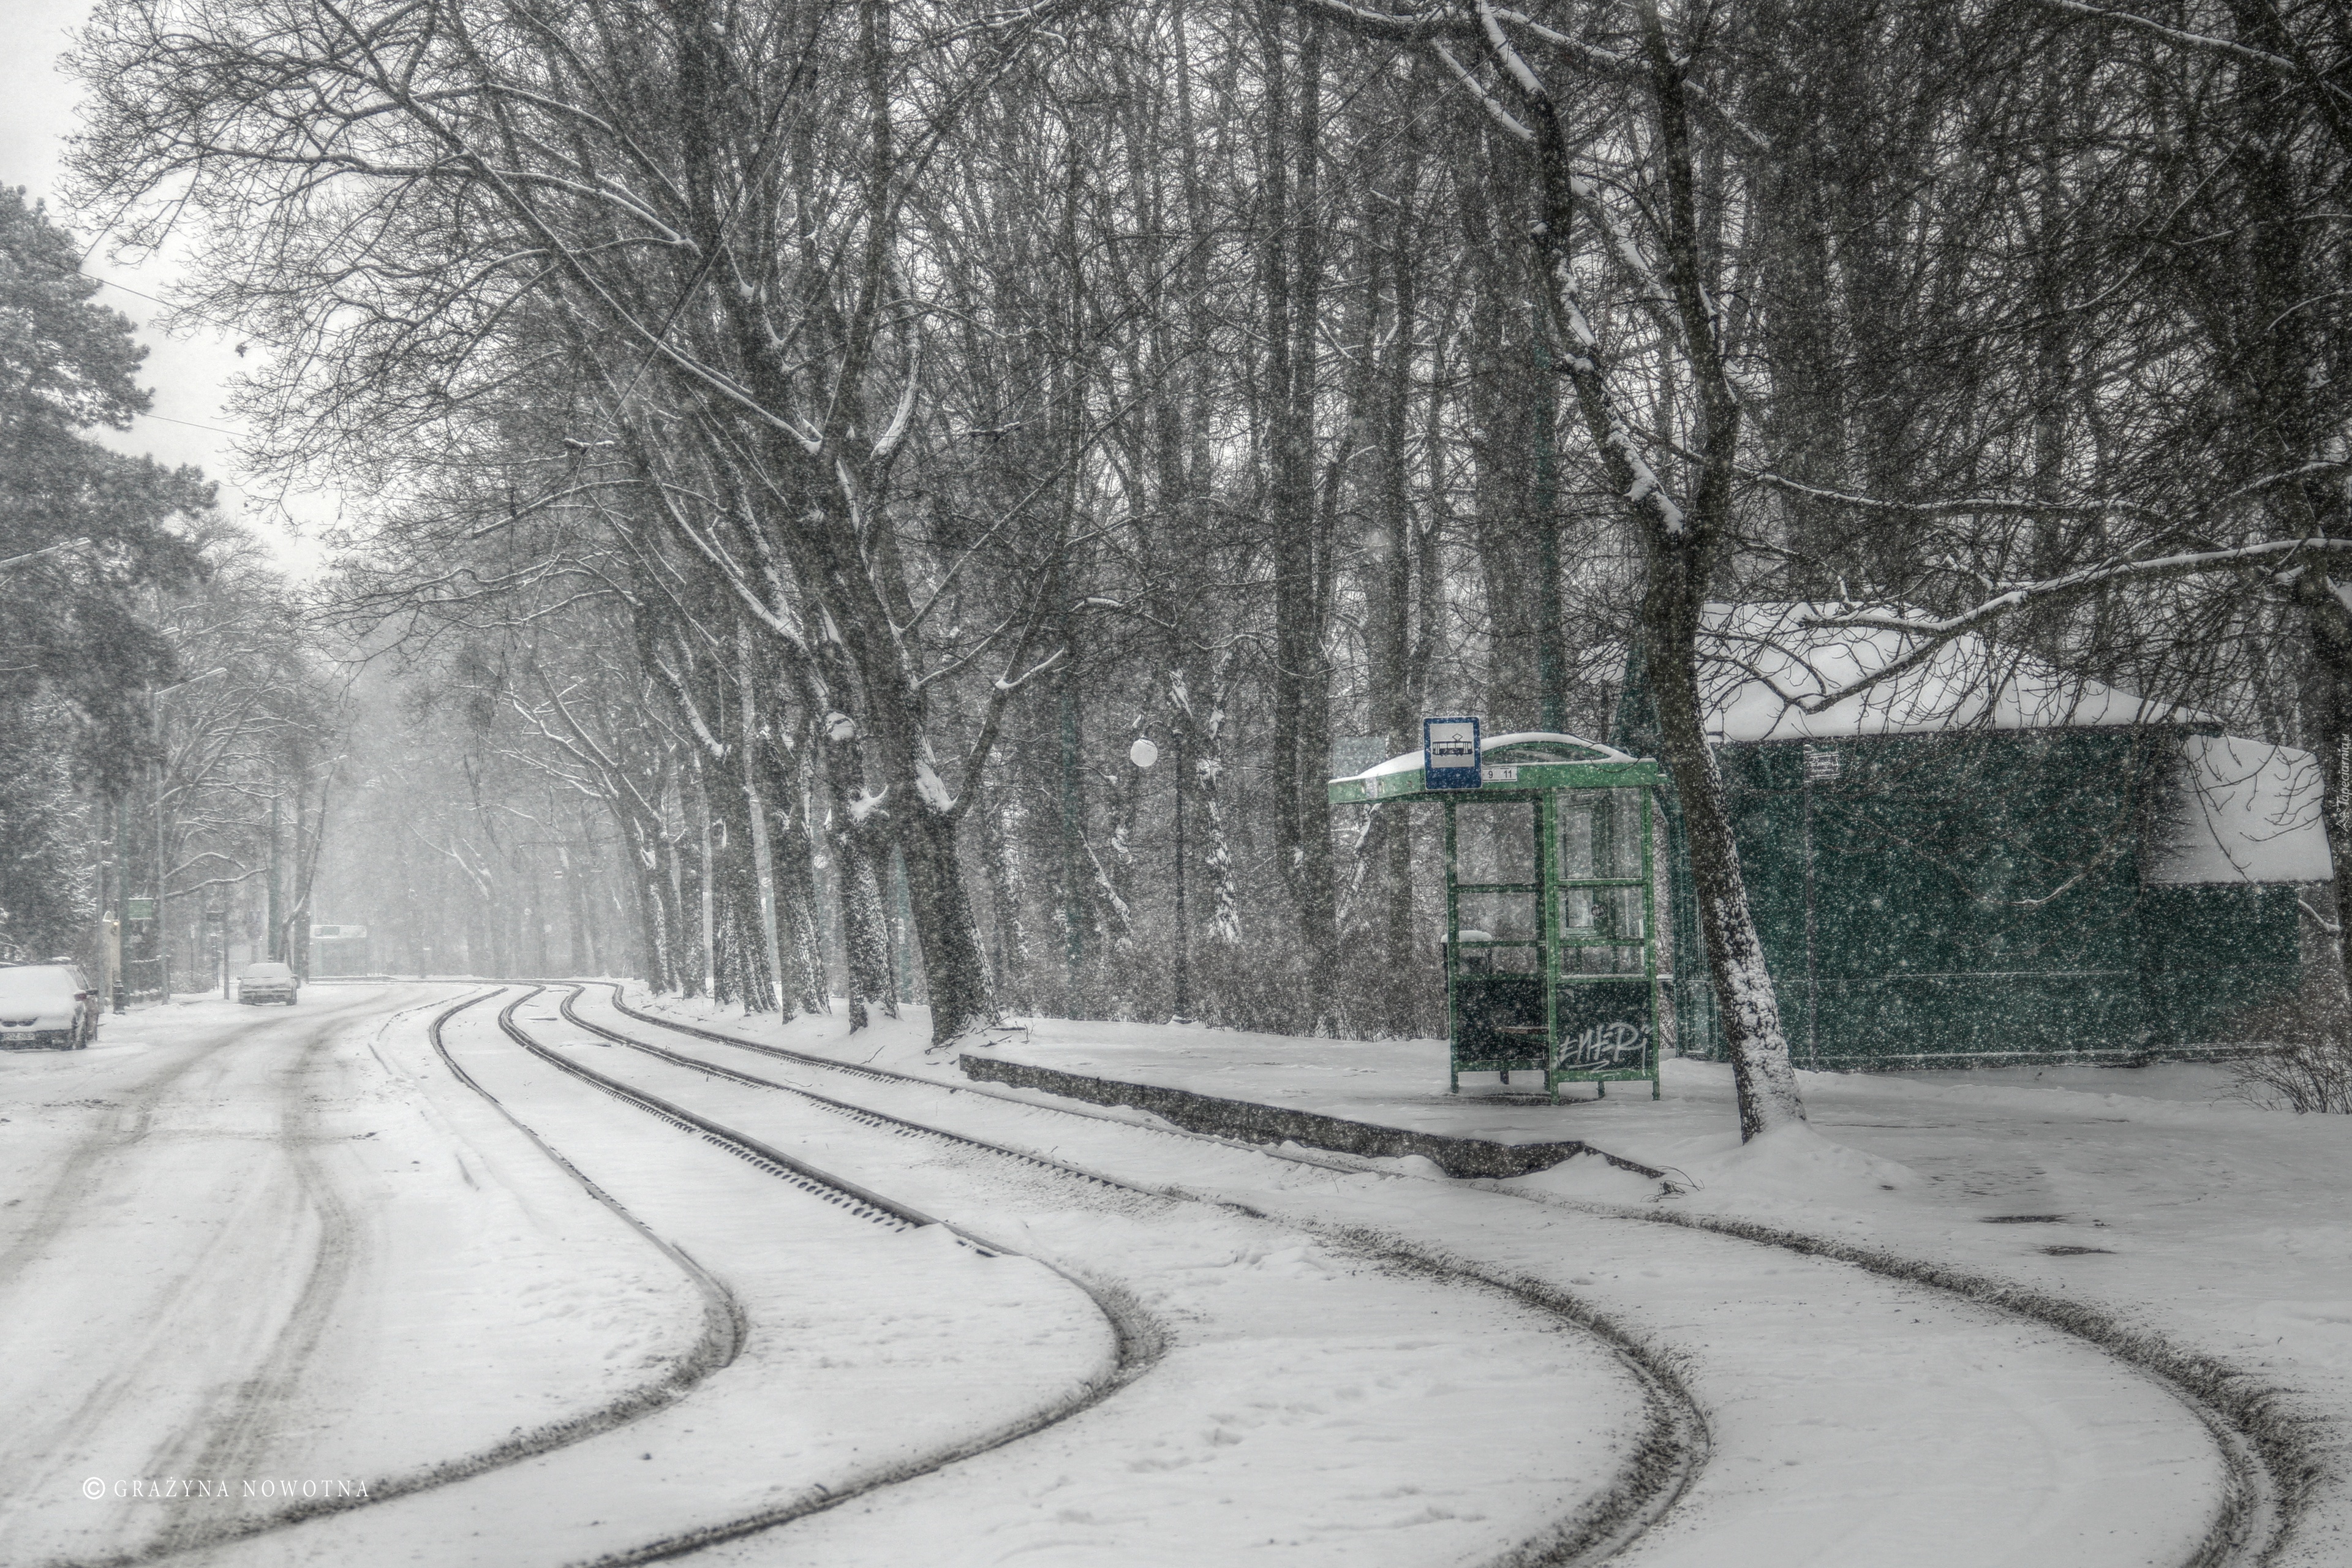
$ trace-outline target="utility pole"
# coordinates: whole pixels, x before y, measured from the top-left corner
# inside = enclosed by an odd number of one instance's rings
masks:
[[[910,890],[903,848],[894,845],[890,863],[894,885],[894,926],[891,958],[898,999],[903,1003],[913,1003],[913,940]]]
[[[699,835],[700,853],[700,879],[699,903],[704,994],[716,999],[718,959],[715,950],[715,906],[711,863],[711,823],[708,799],[698,763],[696,772],[697,797],[701,805]]]
[[[230,1000],[227,956],[226,909],[207,909],[204,914],[207,935],[211,938],[214,963],[217,971],[216,977],[222,1001]]]
[[[1174,971],[1174,1015],[1179,1017],[1189,1017],[1190,983],[1186,926],[1186,903],[1184,876],[1183,778],[1181,732],[1176,742],[1178,756],[1174,780],[1175,930],[1176,949]],[[1138,770],[1148,773],[1159,760],[1159,748],[1150,739],[1139,737],[1129,750],[1129,760]]]
[[[273,962],[283,962],[283,939],[280,923],[280,797],[274,794],[270,801],[269,822],[269,867],[267,893],[267,911],[268,930],[265,951],[267,958]]]
[[[126,1011],[126,987],[123,963],[123,943],[128,917],[129,861],[127,830],[128,809],[126,795],[118,791],[112,801],[114,823],[114,868],[113,888],[115,914],[108,942],[110,974],[111,1010],[119,1016]]]
[[[164,897],[167,876],[164,804],[164,767],[160,752],[154,766],[154,851],[152,861],[152,910],[153,937],[152,946],[157,967],[160,1000],[168,1004],[172,994],[171,960],[166,936]]]
[[[1066,975],[1066,1007],[1071,1016],[1077,1016],[1085,949],[1085,900],[1079,867],[1083,846],[1083,790],[1080,773],[1080,719],[1077,691],[1072,676],[1066,668],[1059,684],[1060,764],[1059,768]]]

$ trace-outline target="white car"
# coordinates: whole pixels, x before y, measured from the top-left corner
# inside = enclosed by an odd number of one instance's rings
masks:
[[[77,965],[66,959],[42,963],[0,966],[0,1048],[82,1048],[89,1043],[98,1026],[100,1001]]]
[[[280,962],[265,962],[250,964],[242,971],[238,982],[238,1001],[257,1005],[265,1002],[281,1002],[289,1005],[296,1004],[300,981],[287,963]]]

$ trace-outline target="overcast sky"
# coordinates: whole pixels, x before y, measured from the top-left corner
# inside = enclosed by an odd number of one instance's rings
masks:
[[[127,433],[95,432],[105,444],[173,465],[194,464],[220,484],[223,510],[244,518],[274,544],[286,569],[299,575],[317,570],[321,553],[314,542],[275,526],[278,498],[245,489],[234,453],[236,424],[225,411],[228,381],[240,364],[227,335],[209,327],[174,337],[151,324],[163,313],[151,297],[169,297],[173,273],[168,260],[157,259],[135,268],[113,265],[101,244],[85,264],[85,271],[118,286],[101,289],[96,301],[120,310],[139,326],[138,340],[151,350],[141,378],[154,393],[152,417],[140,417]],[[75,129],[76,87],[58,69],[58,59],[89,11],[89,0],[0,0],[8,47],[0,51],[0,184],[25,187],[33,199],[46,200],[52,218],[68,220],[58,191],[65,138]],[[334,498],[306,495],[284,498],[285,507],[310,527],[334,515]],[[85,247],[96,237],[76,229]]]

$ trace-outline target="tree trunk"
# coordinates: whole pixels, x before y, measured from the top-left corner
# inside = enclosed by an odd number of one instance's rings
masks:
[[[982,824],[984,862],[991,888],[998,994],[1002,1005],[1024,1015],[1033,1009],[1027,973],[1027,935],[1023,907],[1025,869],[1022,837],[1025,809],[1013,790],[1001,784],[989,790],[989,798],[980,808],[986,812]]]
[[[1717,760],[1706,739],[1695,656],[1704,582],[1690,568],[1689,552],[1653,549],[1643,619],[1645,671],[1659,721],[1661,755],[1682,804],[1698,908],[1727,1047],[1733,1060],[1742,1142],[1775,1127],[1804,1120],[1774,990],[1748,901]]]
[[[838,831],[835,838],[845,958],[847,970],[851,1032],[866,1026],[869,1004],[879,1006],[893,1018],[898,1016],[890,984],[888,946],[876,850],[863,825],[850,825]]]
[[[973,1029],[998,1022],[992,981],[969,900],[968,889],[958,857],[960,817],[920,807],[901,823],[898,837],[932,1013],[932,1044],[942,1045]]]
[[[816,837],[811,830],[813,741],[792,748],[773,727],[753,742],[752,757],[768,827],[782,988],[802,1014],[815,1015],[829,1011],[830,987],[825,974],[818,925],[819,897],[814,868]]]

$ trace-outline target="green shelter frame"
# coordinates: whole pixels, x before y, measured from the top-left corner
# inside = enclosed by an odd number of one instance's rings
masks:
[[[1327,785],[1330,805],[1437,804],[1444,811],[1446,1008],[1452,1094],[1465,1073],[1540,1074],[1545,1092],[1557,1102],[1563,1085],[1590,1081],[1605,1097],[1609,1082],[1645,1081],[1658,1097],[1660,1048],[1657,870],[1664,771],[1658,764],[1561,734],[1496,736],[1482,746],[1483,784],[1474,789],[1429,789],[1417,752]],[[1484,880],[1465,880],[1465,807],[1486,814],[1478,847],[1501,873]],[[1465,926],[1465,901],[1533,916]],[[1524,837],[1509,827],[1515,807],[1526,812]]]

